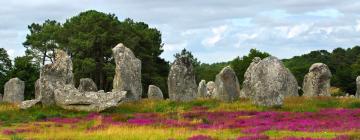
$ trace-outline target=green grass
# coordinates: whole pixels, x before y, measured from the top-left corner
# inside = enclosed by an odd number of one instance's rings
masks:
[[[328,108],[360,108],[360,100],[355,98],[342,99],[329,97],[313,98],[296,97],[286,99],[282,107],[263,107],[252,105],[250,101],[246,99],[241,99],[231,103],[225,103],[210,99],[201,99],[189,102],[177,102],[166,100],[148,100],[146,99],[136,102],[125,103],[113,108],[108,109],[102,112],[104,114],[124,114],[122,119],[131,118],[131,114],[138,113],[146,113],[150,112],[159,113],[184,112],[196,107],[205,107],[209,109],[209,111],[237,111],[242,110],[265,111],[270,110],[279,111],[302,112],[315,112],[321,109]],[[9,104],[0,104],[0,122],[4,125],[10,125],[14,123],[20,123],[41,120],[48,118],[59,117],[76,117],[88,115],[88,112],[78,112],[65,110],[55,106],[44,107],[40,106],[35,106],[26,110],[19,110],[16,106]]]

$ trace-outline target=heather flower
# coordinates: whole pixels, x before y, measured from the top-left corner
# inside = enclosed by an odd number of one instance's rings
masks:
[[[189,138],[187,139],[189,140],[213,140],[210,136],[202,135],[195,135],[197,136],[193,136]]]
[[[235,140],[269,140],[270,138],[268,136],[264,135],[251,135],[249,136],[245,136],[239,137]]]

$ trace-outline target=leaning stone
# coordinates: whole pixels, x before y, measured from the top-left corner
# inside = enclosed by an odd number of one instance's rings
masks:
[[[330,82],[332,75],[330,70],[327,65],[326,65],[322,63],[316,63],[312,65],[309,70],[309,73],[305,75],[303,83],[303,92],[304,92],[303,96],[309,97],[314,96],[331,96],[330,93]]]
[[[61,50],[56,49],[55,52],[55,62],[52,64],[48,64],[44,66],[41,70],[40,77],[40,93],[42,105],[48,106],[49,105],[55,105],[54,92],[56,89],[63,88],[66,84],[70,84],[72,85],[74,84],[73,75],[73,67],[71,59],[67,54],[67,53]]]
[[[24,82],[17,78],[12,78],[14,79],[11,79],[5,84],[4,89],[4,95],[3,100],[4,102],[13,103],[19,103],[23,101],[24,99],[25,82]]]
[[[148,99],[160,100],[164,99],[163,94],[160,88],[154,85],[149,85],[148,90]]]
[[[31,107],[36,105],[36,104],[40,103],[41,99],[40,98],[36,98],[38,99],[24,101],[22,102],[21,103],[19,106],[20,109],[27,109]]]
[[[197,91],[197,87],[195,79],[195,73],[193,68],[191,59],[188,58],[188,56],[181,56],[175,60],[171,67],[168,77],[168,82],[167,80],[168,85],[169,99],[173,101],[191,101],[195,99]]]
[[[117,106],[126,99],[126,91],[118,91],[105,93],[93,92],[81,92],[72,85],[65,85],[65,87],[57,89],[56,89],[54,93],[56,105],[57,105],[65,109],[72,110],[80,111],[84,111],[99,112],[111,107],[115,107]]]
[[[283,64],[280,60],[275,57],[268,57],[262,60],[258,57],[253,59],[253,61],[250,65],[245,73],[244,78],[243,87],[241,93],[241,97],[250,98],[254,104],[262,106],[278,106],[282,105],[285,97],[292,96],[298,96],[298,86],[297,82],[295,78],[292,74]]]
[[[216,75],[215,85],[216,85],[215,91],[213,95],[213,98],[223,101],[230,102],[239,99],[240,89],[239,83],[236,74],[233,69],[229,66],[228,66],[224,68],[223,68],[220,73]]]
[[[87,92],[91,91],[95,92],[98,91],[97,87],[94,81],[90,78],[81,78],[80,81],[78,88],[80,92]]]
[[[115,62],[116,66],[115,72],[115,76],[113,82],[113,91],[116,92],[124,91],[128,91],[127,95],[129,100],[137,100],[141,99],[142,92],[141,73],[141,63],[140,59],[136,58],[132,51],[121,43],[112,49]]]
[[[199,83],[197,93],[197,97],[200,98],[205,98],[207,93],[206,82],[205,80],[201,80]]]

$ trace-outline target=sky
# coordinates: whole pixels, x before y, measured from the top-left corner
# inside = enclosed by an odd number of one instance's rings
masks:
[[[307,53],[314,50],[326,50],[330,51],[337,47],[348,48],[360,44],[360,0],[354,0],[26,0],[0,0],[0,48],[5,48],[12,58],[23,55],[25,50],[22,45],[28,32],[27,26],[33,23],[42,23],[47,19],[56,20],[63,23],[67,19],[87,10],[95,10],[107,13],[113,13],[121,19],[131,18],[137,21],[142,21],[161,31],[164,45],[164,51],[161,57],[173,62],[173,55],[184,48],[191,51],[201,62],[206,63],[222,62],[231,60],[238,56],[246,55],[252,47],[267,52],[279,58],[286,58]]]

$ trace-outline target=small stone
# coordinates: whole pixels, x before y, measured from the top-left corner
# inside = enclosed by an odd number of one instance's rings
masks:
[[[216,85],[215,91],[213,95],[214,98],[219,100],[227,102],[231,102],[236,100],[239,99],[240,89],[239,83],[236,74],[233,69],[230,66],[224,67],[218,75],[216,75],[215,85]]]
[[[205,80],[201,80],[199,83],[198,88],[197,97],[200,98],[205,98],[207,94],[206,81]]]
[[[17,78],[12,78],[5,84],[4,89],[4,95],[3,100],[4,102],[13,103],[19,103],[23,101],[24,100],[25,82]]]
[[[309,97],[314,96],[331,96],[330,93],[330,82],[332,75],[330,70],[327,65],[326,65],[322,63],[316,63],[312,65],[309,70],[309,73],[305,75],[303,83],[303,92],[304,92],[303,96]]]
[[[19,106],[20,109],[27,109],[31,107],[36,105],[36,104],[40,103],[41,99],[40,98],[36,98],[38,99],[24,101],[22,102],[21,103]]]
[[[207,92],[206,97],[212,97],[212,96],[214,93],[216,87],[215,82],[211,81],[209,81],[206,85]]]
[[[154,85],[149,85],[148,90],[148,99],[161,100],[163,100],[164,99],[163,94],[160,88]]]
[[[78,88],[80,92],[89,92],[91,91],[96,92],[98,90],[96,85],[94,81],[90,78],[84,78],[80,79],[79,87]]]
[[[190,59],[186,56],[181,56],[175,60],[171,67],[168,77],[168,88],[169,96],[170,100],[175,101],[191,101],[195,99],[197,92],[197,87],[195,79],[195,73],[193,68],[191,59]]]

